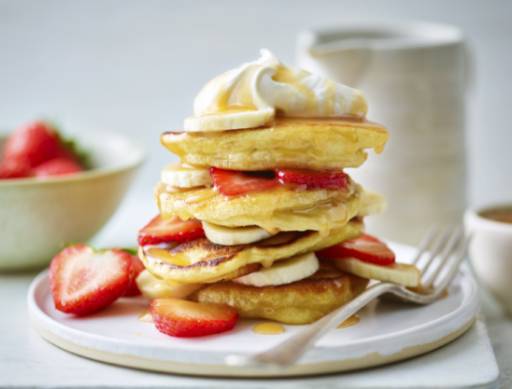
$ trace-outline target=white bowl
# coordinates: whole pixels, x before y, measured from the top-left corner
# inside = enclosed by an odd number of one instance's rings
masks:
[[[88,241],[106,223],[116,210],[128,188],[136,170],[144,159],[142,150],[134,143],[122,136],[102,132],[85,134],[76,137],[78,144],[90,154],[94,169],[71,175],[45,179],[28,178],[24,179],[0,180],[0,270],[7,271],[33,268],[45,266],[57,252],[67,244]]]
[[[508,223],[495,221],[481,216],[481,212],[487,210],[505,207],[506,204],[499,205],[467,210],[465,216],[465,224],[466,230],[472,235],[472,239],[469,249],[469,253],[473,268],[479,281],[488,289],[493,293],[496,298],[500,301],[508,312],[512,315],[512,289],[511,285],[512,273],[512,224]],[[508,208],[512,205],[508,204]]]

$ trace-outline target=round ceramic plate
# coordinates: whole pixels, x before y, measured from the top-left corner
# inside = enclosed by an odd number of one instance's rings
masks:
[[[264,335],[253,332],[252,326],[259,321],[241,320],[233,331],[213,336],[193,339],[183,339],[170,337],[158,332],[153,325],[139,319],[146,311],[147,302],[143,298],[121,299],[104,311],[85,318],[77,318],[57,312],[53,305],[47,272],[43,272],[33,281],[28,294],[29,311],[33,325],[43,337],[60,348],[85,357],[114,364],[157,371],[196,375],[243,377],[248,376],[294,376],[338,372],[375,366],[416,356],[440,347],[464,333],[472,324],[478,309],[477,287],[468,270],[462,270],[444,298],[428,306],[415,306],[383,299],[369,306],[359,313],[360,322],[350,327],[334,329],[325,336],[292,367],[275,370],[233,367],[224,364],[224,357],[231,353],[253,353],[265,350],[301,329],[303,326],[285,326],[286,332],[276,335]],[[392,244],[399,261],[405,262],[414,255],[414,247]]]

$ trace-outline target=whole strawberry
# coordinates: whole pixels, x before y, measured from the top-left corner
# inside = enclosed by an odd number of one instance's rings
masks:
[[[28,163],[23,160],[6,160],[8,159],[0,161],[0,179],[5,179],[24,178],[32,176],[33,174],[32,170]]]
[[[34,168],[33,172],[35,176],[40,178],[63,175],[72,174],[79,172],[83,170],[81,166],[75,160],[70,158],[61,157],[59,158],[55,158],[45,162]]]
[[[9,136],[5,144],[3,152],[3,159],[7,161],[20,161],[32,168],[37,166],[42,163],[58,156],[61,149],[61,143],[58,135],[55,129],[48,124],[40,121],[36,121],[18,128]]]

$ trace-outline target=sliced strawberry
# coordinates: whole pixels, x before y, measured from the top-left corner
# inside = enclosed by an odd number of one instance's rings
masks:
[[[278,180],[281,184],[289,184],[303,186],[309,189],[314,188],[335,189],[346,188],[348,184],[348,175],[340,170],[332,170],[318,171],[298,169],[277,169],[276,173]]]
[[[163,219],[160,215],[157,215],[144,227],[139,232],[138,241],[141,246],[153,244],[172,242],[183,242],[193,240],[204,236],[204,232],[200,221],[194,219],[183,221],[177,217],[167,219]]]
[[[81,316],[91,314],[108,306],[126,292],[130,279],[130,273],[131,259],[129,254],[121,250],[116,249],[97,251],[83,244],[77,244],[66,248],[51,260],[50,273],[51,288],[56,310]]]
[[[379,265],[392,265],[395,261],[395,254],[385,243],[370,235],[364,234],[359,237],[327,248],[316,253],[320,259],[333,259],[356,258],[362,261],[368,262]]]
[[[34,173],[36,177],[46,177],[64,175],[73,174],[82,171],[82,168],[74,159],[61,157],[62,158],[57,158],[44,162],[38,166],[34,168]]]
[[[137,255],[130,254],[131,259],[130,270],[130,279],[129,284],[125,293],[124,292],[124,296],[129,297],[137,296],[141,294],[141,293],[137,285],[136,280],[137,276],[145,269],[143,262],[139,259]]]
[[[21,160],[26,162],[30,167],[34,167],[57,156],[61,146],[59,137],[55,129],[46,123],[38,121],[21,127],[15,130],[7,139],[4,150],[4,160]]]
[[[211,167],[210,172],[215,188],[221,193],[227,196],[231,196],[242,195],[251,192],[255,192],[264,191],[273,188],[279,184],[272,172],[254,172],[256,173],[249,172],[233,171]]]
[[[27,162],[23,160],[13,159],[4,159],[0,164],[0,179],[5,179],[24,178],[29,177],[33,175],[33,173],[30,166]]]
[[[162,298],[151,301],[150,312],[156,327],[159,331],[170,336],[181,337],[194,337],[210,335],[231,330],[236,324],[238,317],[237,311],[233,308],[227,305],[200,303],[176,299],[166,299]]]

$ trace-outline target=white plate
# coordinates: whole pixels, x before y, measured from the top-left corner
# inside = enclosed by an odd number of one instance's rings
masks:
[[[315,347],[305,354],[295,366],[271,371],[262,369],[231,367],[224,364],[223,359],[229,352],[254,353],[268,348],[299,330],[303,326],[286,326],[286,333],[277,335],[262,335],[254,333],[251,328],[256,321],[241,320],[232,332],[207,337],[192,339],[173,338],[158,332],[151,323],[141,321],[139,317],[145,310],[147,302],[142,298],[122,299],[104,311],[85,318],[75,318],[56,311],[53,305],[47,272],[43,272],[33,281],[28,294],[28,308],[33,325],[45,339],[63,349],[93,359],[120,365],[158,371],[196,375],[227,376],[292,376],[345,371],[375,366],[408,358],[425,353],[446,344],[464,333],[472,324],[478,310],[477,286],[467,270],[462,270],[450,288],[447,296],[428,306],[416,306],[384,300],[369,306],[360,313],[361,322],[351,327],[333,330],[317,342]],[[392,244],[399,261],[405,262],[413,256],[415,249],[407,246]]]

